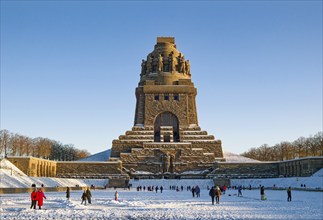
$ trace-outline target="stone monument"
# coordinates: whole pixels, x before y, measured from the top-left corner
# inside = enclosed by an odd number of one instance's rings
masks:
[[[140,81],[136,90],[136,104],[134,124],[131,130],[120,136],[117,140],[113,140],[110,160],[121,160],[123,168],[127,170],[143,171],[155,174],[162,173],[175,173],[179,174],[185,171],[200,170],[206,169],[213,166],[216,161],[224,161],[222,149],[220,140],[215,140],[214,135],[209,135],[199,127],[195,99],[197,90],[191,80],[190,62],[184,58],[184,55],[177,50],[174,37],[158,37],[153,51],[149,53],[146,60],[142,59]]]

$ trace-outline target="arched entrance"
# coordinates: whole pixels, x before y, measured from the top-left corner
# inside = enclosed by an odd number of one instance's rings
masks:
[[[163,126],[172,126],[173,128],[173,136],[174,142],[178,142],[180,141],[179,134],[179,125],[178,118],[173,113],[169,112],[163,112],[156,117],[154,125],[154,141],[156,142],[160,142],[160,127]],[[170,137],[168,136],[164,136],[164,142],[170,142]]]

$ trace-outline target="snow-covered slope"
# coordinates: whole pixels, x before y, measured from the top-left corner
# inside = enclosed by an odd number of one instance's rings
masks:
[[[29,177],[19,170],[16,166],[6,159],[2,159],[0,162],[1,167],[0,170],[0,188],[29,188],[32,184],[36,184],[36,186],[41,186],[42,184],[46,187],[67,187],[65,186],[75,187],[76,185],[83,186],[83,187],[92,185],[99,186],[105,186],[108,182],[108,180],[102,179],[96,180],[98,179],[68,179],[62,178],[40,177]]]
[[[110,157],[111,151],[111,149],[108,149],[108,150],[100,152],[85,158],[83,158],[77,161],[108,161]]]
[[[236,154],[229,152],[224,151],[223,153],[224,155],[225,160],[226,158],[226,162],[231,163],[250,163],[248,162],[254,163],[261,162],[257,160],[256,160],[241,156],[241,155]]]

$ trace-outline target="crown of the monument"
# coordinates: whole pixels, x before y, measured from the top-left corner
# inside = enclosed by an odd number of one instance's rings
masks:
[[[141,70],[141,77],[140,84],[142,84],[147,80],[155,80],[155,84],[164,85],[175,84],[180,79],[191,79],[190,64],[189,60],[185,60],[184,55],[177,50],[174,37],[157,37],[157,43],[155,46],[153,52],[149,53],[146,60],[142,59]]]

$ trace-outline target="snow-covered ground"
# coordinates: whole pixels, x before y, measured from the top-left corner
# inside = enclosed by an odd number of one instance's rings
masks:
[[[137,192],[134,188],[129,191],[121,189],[117,189],[119,193],[119,202],[113,200],[115,191],[113,189],[92,191],[92,204],[86,205],[81,205],[81,195],[82,191],[71,191],[71,201],[66,201],[65,192],[45,192],[46,199],[42,210],[34,210],[30,209],[30,197],[28,193],[20,194],[9,194],[1,195],[0,206],[1,219],[145,219],[149,220],[158,219],[184,219],[188,220],[193,219],[291,219],[295,220],[314,219],[323,219],[323,192],[292,191],[292,202],[287,202],[287,194],[285,190],[265,190],[268,200],[264,201],[260,200],[259,190],[246,190],[242,191],[243,197],[236,197],[236,190],[228,190],[226,194],[221,197],[219,205],[211,205],[211,200],[207,190],[202,189],[200,198],[192,197],[192,194],[188,191],[177,192],[172,190],[165,190],[161,193],[143,191]]]

